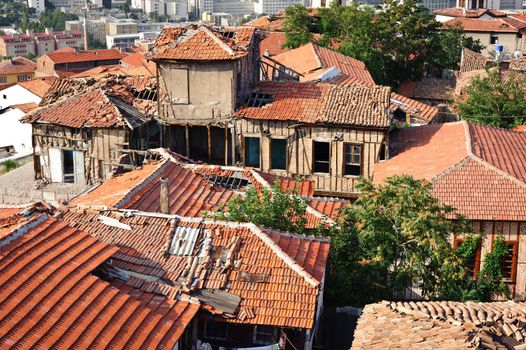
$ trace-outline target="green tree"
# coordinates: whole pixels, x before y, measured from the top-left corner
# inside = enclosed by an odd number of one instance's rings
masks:
[[[463,48],[467,48],[473,51],[480,53],[484,47],[478,39],[474,39],[465,35],[462,28],[458,26],[444,29],[440,31],[439,36],[440,49],[437,53],[433,55],[433,60],[436,66],[440,68],[454,70],[459,70],[461,57]]]
[[[305,231],[306,217],[305,217],[307,205],[303,199],[292,191],[281,191],[279,182],[275,182],[270,189],[263,188],[260,193],[254,188],[250,188],[245,192],[245,196],[236,198],[228,203],[226,210],[220,210],[209,215],[225,220],[244,222],[251,222],[258,225],[285,231],[302,233]]]
[[[285,40],[286,38],[285,46],[291,48],[296,48],[313,40],[313,36],[312,32],[314,28],[311,16],[309,16],[309,10],[301,5],[294,5],[289,7],[285,11],[285,19],[283,23],[283,29],[285,33]]]
[[[470,229],[468,222],[461,217],[457,220],[447,219],[456,212],[452,207],[441,204],[431,193],[431,185],[420,180],[415,180],[409,176],[396,176],[386,180],[384,185],[375,185],[366,180],[361,180],[359,187],[361,195],[354,205],[343,210],[340,227],[333,229],[331,243],[331,263],[327,291],[328,304],[362,305],[384,299],[392,299],[413,285],[419,287],[425,296],[431,298],[440,298],[446,285],[457,284],[465,278],[466,273],[461,260],[454,253],[449,241],[452,234],[468,233]],[[338,284],[350,289],[338,289]]]
[[[102,42],[95,39],[91,33],[88,33],[88,49],[92,50],[95,49],[105,49],[107,48],[105,43]]]
[[[63,31],[65,28],[65,22],[71,20],[78,20],[79,18],[77,15],[69,13],[65,13],[58,10],[48,10],[40,16],[39,20],[42,26],[46,28],[51,28],[56,31]]]
[[[473,79],[470,86],[465,89],[466,97],[455,104],[459,114],[462,118],[476,123],[495,126],[499,127],[508,128],[526,123],[526,101],[525,97],[526,87],[526,77],[512,73],[504,75],[497,70],[489,70],[487,76],[481,77],[477,77]]]

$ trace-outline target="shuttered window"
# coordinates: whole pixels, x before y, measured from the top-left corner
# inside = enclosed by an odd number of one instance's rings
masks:
[[[245,137],[245,165],[251,167],[260,168],[260,139],[257,137]]]
[[[271,168],[279,170],[286,170],[287,166],[286,162],[287,156],[287,139],[276,139],[272,138],[271,141]]]

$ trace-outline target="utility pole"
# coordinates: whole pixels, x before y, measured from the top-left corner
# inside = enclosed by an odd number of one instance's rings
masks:
[[[89,11],[88,0],[85,0],[84,16],[83,21],[83,26],[84,44],[84,49],[87,50],[88,50],[88,41],[87,22],[87,12]]]

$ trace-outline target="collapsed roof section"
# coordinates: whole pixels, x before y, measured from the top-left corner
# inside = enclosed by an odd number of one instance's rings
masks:
[[[189,25],[185,27],[176,27],[164,28],[154,44],[150,58],[154,60],[179,60],[202,61],[229,60],[234,60],[247,55],[253,42],[253,38],[255,33],[255,29],[247,27],[211,27],[203,25]]]

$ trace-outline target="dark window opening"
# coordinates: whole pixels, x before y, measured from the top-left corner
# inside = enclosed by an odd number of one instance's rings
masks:
[[[136,89],[132,89],[133,94],[135,98],[145,100],[156,101],[157,97],[156,96],[156,90],[154,89],[145,89],[141,91],[137,91]]]
[[[220,322],[209,319],[206,319],[204,326],[204,336],[206,339],[219,340],[227,340],[228,336],[228,324],[225,322]]]
[[[471,256],[467,259],[466,266],[468,270],[471,274],[473,278],[473,279],[477,279],[478,274],[480,270],[481,258],[481,242],[479,242],[479,244],[476,249],[472,256]],[[463,239],[457,238],[455,238],[453,246],[455,250],[458,247],[463,243]]]
[[[514,241],[506,241],[505,244],[507,246],[508,250],[507,254],[501,257],[501,271],[502,279],[508,282],[515,282],[517,264],[518,242]]]
[[[253,343],[259,345],[269,345],[274,344],[278,342],[278,329],[272,326],[256,325],[254,326],[253,339]]]
[[[271,168],[273,169],[286,170],[287,166],[286,162],[287,156],[287,139],[271,139]]]
[[[71,151],[63,151],[63,156],[64,178],[64,182],[67,183],[74,183],[75,181],[74,161],[73,156],[73,152]]]
[[[313,141],[313,151],[314,155],[313,166],[313,171],[316,173],[329,173],[330,165],[330,142],[323,142]]]
[[[224,188],[238,190],[246,187],[250,183],[247,179],[239,177],[233,176],[223,176],[212,174],[206,174],[202,176],[209,181],[210,184],[220,186]]]
[[[260,107],[264,106],[273,102],[272,95],[266,94],[257,93],[253,92],[250,96],[246,104],[250,107]]]
[[[355,176],[360,176],[361,174],[361,145],[349,144],[344,144],[344,175]]]
[[[232,31],[222,31],[224,32],[220,32],[223,36],[229,39],[234,39],[236,37],[237,33],[238,32]]]
[[[381,161],[386,159],[386,148],[385,143],[382,143],[380,147],[379,154],[379,160]]]
[[[490,44],[498,44],[498,35],[493,33],[491,34],[490,35]]]
[[[189,144],[190,158],[197,161],[208,161],[208,133],[206,127],[198,126],[189,127]]]
[[[255,137],[245,137],[245,165],[251,167],[260,168],[260,142],[259,138]]]

